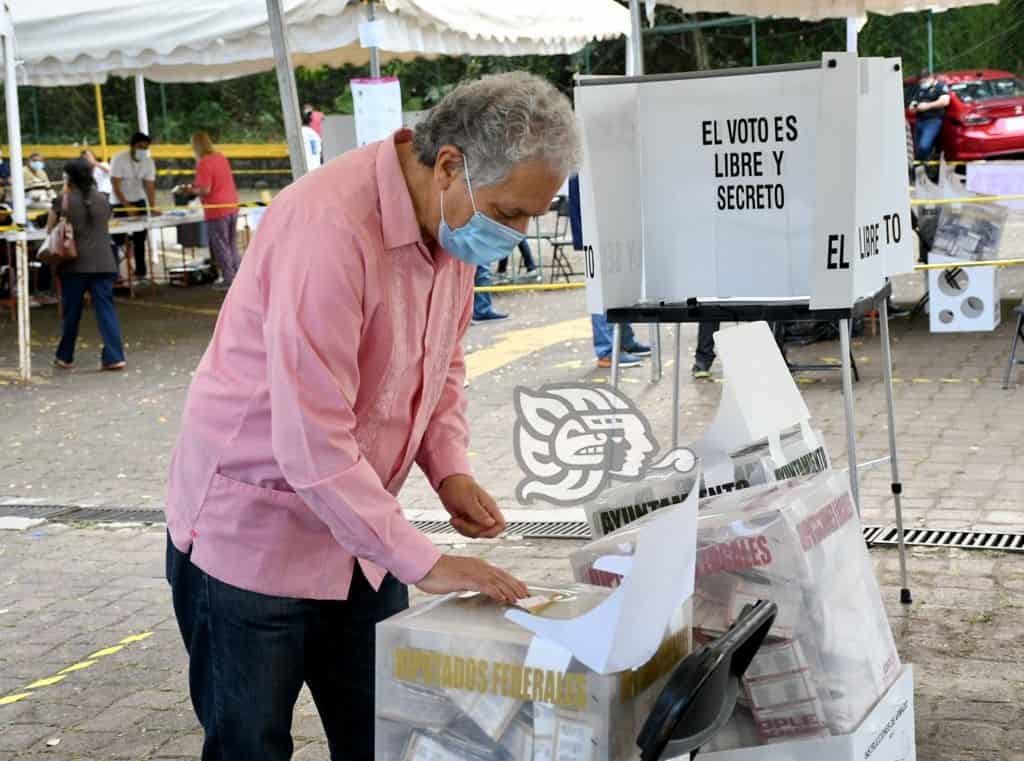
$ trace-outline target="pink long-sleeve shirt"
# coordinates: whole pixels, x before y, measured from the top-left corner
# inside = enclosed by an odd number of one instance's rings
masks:
[[[469,473],[461,340],[471,318],[473,268],[423,240],[400,165],[395,141],[407,141],[410,133],[400,132],[391,138],[348,153],[290,186],[270,205],[223,305],[211,343],[194,375],[171,465],[166,512],[171,541],[200,568],[225,583],[264,594],[315,599],[346,599],[356,560],[375,589],[388,571],[406,584],[421,581],[441,556],[437,548],[405,519],[397,495],[413,463],[418,464],[435,487],[449,474]]]

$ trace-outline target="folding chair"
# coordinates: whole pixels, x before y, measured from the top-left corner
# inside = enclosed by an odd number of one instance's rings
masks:
[[[1008,389],[1013,369],[1015,365],[1024,364],[1024,360],[1020,360],[1016,359],[1017,348],[1019,339],[1024,338],[1024,301],[1022,304],[1017,306],[1014,311],[1017,315],[1017,319],[1015,331],[1012,339],[1008,364],[1002,389]]]
[[[582,274],[574,271],[572,264],[568,257],[567,251],[574,251],[574,243],[569,226],[569,202],[567,197],[559,197],[556,213],[555,235],[549,239],[552,251],[550,282],[554,283],[557,277],[562,277],[566,283],[571,282],[571,277]]]
[[[642,761],[658,761],[664,756],[671,758],[687,755],[694,760],[702,746],[727,724],[733,713],[743,676],[766,637],[777,615],[777,604],[767,601],[760,601],[753,605],[747,605],[727,633],[687,657],[677,666],[656,702],[637,739]]]

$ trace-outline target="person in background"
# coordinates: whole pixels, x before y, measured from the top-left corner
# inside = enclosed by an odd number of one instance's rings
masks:
[[[92,168],[93,176],[98,191],[110,200],[113,195],[113,190],[110,165],[104,162],[99,161],[91,149],[86,149],[81,152],[80,157],[89,163]]]
[[[31,206],[49,206],[57,195],[46,172],[45,161],[39,153],[32,153],[23,169],[23,175],[26,197],[26,203]]]
[[[150,152],[151,141],[148,135],[138,131],[132,136],[129,149],[114,156],[111,165],[111,179],[115,205],[114,216],[138,216],[146,213],[147,207],[152,214],[157,212],[155,194],[156,168]],[[132,244],[135,267],[134,274],[139,284],[144,284],[148,276],[146,245],[148,234],[145,229],[132,233]],[[114,236],[116,245],[123,246],[127,237],[124,233]]]
[[[222,276],[222,281],[212,287],[218,290],[227,290],[231,286],[240,265],[240,257],[237,246],[238,193],[229,161],[225,155],[216,151],[209,135],[204,131],[198,131],[192,137],[192,148],[197,160],[195,183],[185,186],[186,191],[196,193],[204,204],[204,214],[208,230],[209,246]]]
[[[909,109],[915,114],[916,148],[916,157],[919,162],[928,160],[941,133],[945,112],[950,102],[950,92],[946,83],[938,81],[930,70],[922,70],[915,94],[909,105]]]
[[[303,114],[310,113],[310,127],[322,138],[323,134],[322,129],[322,125],[324,118],[323,112],[317,111],[312,104],[308,103],[304,105],[302,110]]]
[[[322,153],[323,145],[322,140],[318,132],[311,127],[313,112],[304,112],[302,115],[302,139],[306,156],[307,167],[307,171],[312,171],[322,165]]]
[[[592,339],[598,367],[604,369],[612,367],[613,326],[609,324],[603,314],[592,314]],[[579,177],[574,175],[569,177],[566,189],[568,197],[570,228],[574,251],[583,251],[583,239],[579,184]],[[620,367],[625,368],[639,366],[642,358],[651,355],[650,347],[641,343],[636,337],[631,325],[624,323],[621,336]]]
[[[110,247],[109,224],[111,210],[107,197],[97,190],[91,163],[81,158],[67,164],[64,169],[65,181],[63,193],[54,200],[48,217],[47,230],[51,230],[64,212],[64,198],[67,198],[67,219],[72,224],[78,256],[62,266],[57,275],[61,279],[63,315],[62,333],[53,364],[60,369],[73,368],[75,346],[82,314],[85,292],[90,293],[103,345],[101,356],[101,368],[112,371],[123,370],[126,365],[121,330],[113,300],[113,286],[116,275],[116,266]]]
[[[2,151],[0,151],[0,203],[9,203],[10,199],[9,197],[10,181],[10,166],[8,160],[3,157]]]
[[[474,293],[472,320],[473,324],[503,320],[508,318],[509,314],[497,312],[493,307],[491,293]],[[474,287],[486,287],[494,284],[491,271],[489,265],[477,265],[474,280]]]
[[[716,356],[714,349],[714,333],[720,329],[720,322],[700,322],[698,328],[698,333],[694,364],[692,368],[692,377],[700,379],[710,378],[711,374],[711,368]]]
[[[542,274],[535,262],[528,241],[524,238],[518,247],[522,260],[523,266],[526,272],[515,280],[519,283],[533,283],[542,281]],[[494,284],[498,285],[512,283],[511,279],[507,274],[508,265],[511,257],[507,257],[498,262],[497,273],[494,278]]]

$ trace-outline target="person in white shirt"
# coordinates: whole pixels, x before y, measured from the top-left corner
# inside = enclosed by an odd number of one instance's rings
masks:
[[[307,171],[312,171],[322,165],[322,139],[318,133],[313,129],[312,125],[313,112],[305,111],[302,115],[302,137],[306,158]]]
[[[111,165],[111,179],[115,216],[134,216],[145,214],[148,207],[150,213],[157,213],[155,193],[156,167],[150,153],[151,140],[148,135],[138,132],[132,136],[129,149],[114,156]],[[148,272],[146,253],[147,230],[142,230],[131,234],[135,266],[134,275],[140,281],[146,281]],[[113,236],[116,244],[123,246],[126,238],[124,234]]]
[[[111,168],[109,164],[99,161],[95,155],[91,150],[88,149],[81,151],[80,158],[88,162],[92,168],[93,177],[98,191],[106,197],[109,201],[113,201],[113,189],[111,177]]]

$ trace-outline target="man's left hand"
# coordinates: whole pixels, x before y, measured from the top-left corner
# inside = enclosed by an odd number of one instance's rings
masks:
[[[506,524],[503,516],[495,501],[472,477],[462,474],[455,474],[444,479],[439,486],[438,495],[445,509],[451,516],[451,524],[461,535],[472,538],[494,538],[506,529]]]

